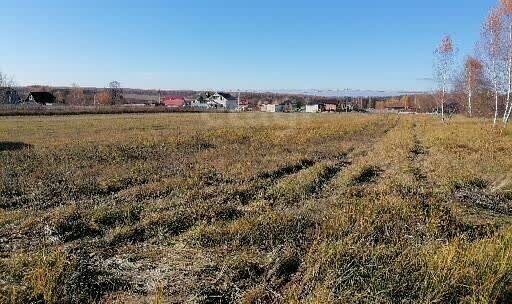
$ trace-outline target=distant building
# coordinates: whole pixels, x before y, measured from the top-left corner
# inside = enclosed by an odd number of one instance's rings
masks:
[[[162,101],[162,104],[167,107],[172,108],[181,108],[185,106],[185,98],[181,96],[167,96],[169,97],[165,97]]]
[[[213,108],[224,108],[228,110],[236,110],[238,107],[238,98],[235,97],[228,93],[219,92],[212,95],[208,98],[208,104]]]
[[[123,96],[123,100],[125,104],[129,104],[138,105],[142,104],[148,106],[153,106],[160,105],[161,103],[161,99],[159,95],[143,94],[124,94]]]
[[[313,104],[311,105],[306,105],[306,112],[309,113],[319,113],[324,111],[325,109],[324,105],[322,104]]]
[[[277,112],[284,112],[284,105],[280,104],[268,104],[266,110],[268,112],[274,113]]]
[[[207,92],[200,94],[197,98],[190,102],[190,107],[200,109],[224,109],[232,111],[236,110],[239,111],[245,111],[249,109],[249,102],[244,99],[242,100],[228,93],[220,92]]]
[[[327,103],[323,106],[325,107],[325,111],[330,112],[336,112],[337,110],[337,104],[331,103]]]
[[[199,96],[199,97],[193,100],[190,104],[191,107],[193,108],[202,109],[206,109],[210,108],[210,105],[208,103],[208,98],[202,95]]]
[[[283,112],[289,113],[291,112],[295,112],[297,109],[297,103],[293,101],[288,100],[280,104],[283,108]]]
[[[267,108],[268,104],[262,104],[260,105],[259,106],[259,110],[262,112],[267,112]]]
[[[43,105],[49,105],[53,104],[56,100],[56,98],[52,93],[46,92],[30,92],[26,99],[25,98],[25,102],[32,102],[37,103]]]
[[[251,110],[249,108],[249,101],[246,99],[241,99],[238,104],[238,111],[245,112],[243,111],[247,111]]]
[[[404,105],[399,102],[389,102],[384,105],[385,110],[392,112],[397,112],[404,111],[407,109],[405,105]]]

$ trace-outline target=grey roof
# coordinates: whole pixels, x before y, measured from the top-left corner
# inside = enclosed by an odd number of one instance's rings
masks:
[[[228,100],[236,100],[237,98],[232,95],[228,93],[223,92],[219,92],[218,94]]]
[[[32,96],[35,102],[42,104],[51,103],[55,102],[56,98],[52,93],[48,92],[30,92],[29,96],[28,97]]]

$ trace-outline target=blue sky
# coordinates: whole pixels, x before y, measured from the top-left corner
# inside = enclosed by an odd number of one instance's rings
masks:
[[[461,56],[472,52],[479,35],[481,23],[495,0],[432,0],[426,1],[408,0],[317,0],[313,1],[289,0],[227,1],[213,0],[137,0],[112,1],[104,0],[0,0],[0,30],[2,42],[0,49],[0,70],[13,76],[19,85],[38,84],[57,85],[106,86],[110,80],[119,80],[124,87],[178,89],[270,89],[341,88],[384,90],[423,90],[432,88],[433,84],[422,79],[432,76],[432,52],[444,33],[453,35]]]

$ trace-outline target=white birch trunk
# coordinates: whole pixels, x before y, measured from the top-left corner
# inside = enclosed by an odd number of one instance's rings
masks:
[[[493,82],[494,86],[495,100],[495,112],[493,125],[496,126],[498,114],[498,77],[497,70],[496,61],[493,57],[492,64]]]
[[[493,125],[496,126],[498,114],[498,93],[497,86],[495,86],[495,112],[494,121]]]
[[[509,27],[509,32],[508,59],[508,80],[507,97],[505,111],[503,115],[503,122],[506,123],[509,110],[510,106],[511,107],[510,103],[510,99],[512,90],[512,50],[510,49],[512,46],[512,23]]]
[[[505,111],[503,116],[503,120],[505,121],[509,107],[510,107],[510,102],[512,87],[512,58],[509,58],[508,65],[508,80],[507,97]]]
[[[508,107],[508,112],[506,112],[506,116],[504,122],[505,125],[507,125],[509,121],[512,110],[512,105]]]
[[[472,95],[471,88],[468,95],[468,112],[470,119],[472,116]]]
[[[470,119],[472,116],[472,77],[471,68],[470,66],[468,73],[469,74],[468,77],[467,82],[468,80],[467,86],[468,84],[468,112]]]
[[[442,92],[441,105],[442,119],[443,123],[445,119],[444,116],[444,110],[445,94],[446,90],[445,88],[445,84],[443,84]]]

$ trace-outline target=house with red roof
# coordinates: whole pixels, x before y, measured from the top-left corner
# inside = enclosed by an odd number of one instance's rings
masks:
[[[162,103],[164,106],[172,108],[181,108],[185,106],[185,98],[182,96],[169,96],[163,98]]]
[[[249,108],[249,103],[247,99],[241,99],[238,104],[238,111],[247,111]]]

